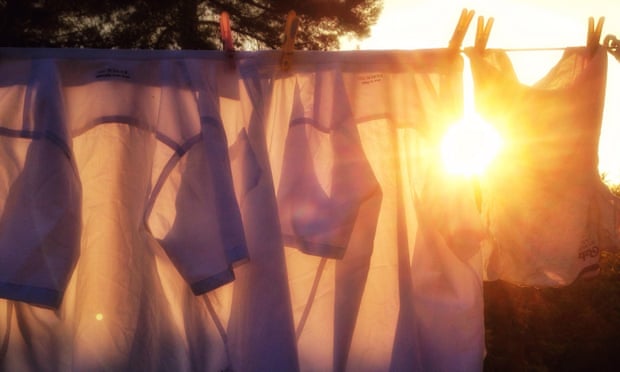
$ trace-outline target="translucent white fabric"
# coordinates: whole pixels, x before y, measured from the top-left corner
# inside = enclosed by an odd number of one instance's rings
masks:
[[[503,279],[517,284],[543,286],[557,286],[569,284],[581,275],[597,274],[600,251],[609,248],[614,232],[608,228],[614,199],[601,181],[598,172],[598,145],[603,111],[607,58],[605,48],[600,48],[592,55],[584,48],[566,49],[562,58],[546,76],[533,86],[524,85],[518,81],[507,54],[500,50],[487,50],[482,54],[474,50],[469,51],[474,77],[477,107],[482,116],[499,129],[506,141],[505,148],[482,182],[483,217],[491,236],[485,244],[485,274],[487,279]]]
[[[240,103],[239,76],[218,53],[198,53],[4,49],[0,66],[3,202],[2,217],[5,221],[0,246],[0,295],[5,298],[0,306],[1,364],[3,370],[37,371],[80,370],[295,370],[297,361],[282,250],[270,174],[261,170],[263,160],[246,135],[253,108]],[[252,265],[240,266],[235,286],[225,285],[235,279],[232,265],[247,261],[252,254]],[[237,139],[229,154],[227,135]],[[227,110],[225,131],[221,111]],[[268,357],[265,350],[280,350]]]
[[[449,50],[404,52],[296,53],[295,68],[289,73],[281,73],[275,59],[267,56],[245,66],[244,77],[257,105],[263,104],[266,138],[277,195],[283,235],[287,246],[286,258],[301,369],[309,371],[454,370],[481,370],[484,350],[481,268],[478,246],[483,233],[470,184],[444,179],[437,171],[437,141],[447,124],[459,117],[462,104],[461,78],[462,60]]]
[[[1,66],[3,71],[0,86],[0,109],[3,113],[0,133],[0,153],[2,166],[0,173],[1,194],[0,247],[0,296],[17,300],[38,303],[50,306],[58,306],[79,252],[81,187],[72,159],[68,132],[66,126],[60,85],[53,65],[43,60],[27,60],[23,61],[3,60]]]
[[[0,369],[14,371],[166,370],[189,371],[480,371],[484,356],[482,274],[527,284],[566,284],[596,262],[603,241],[598,232],[614,214],[614,199],[597,180],[596,157],[604,65],[599,52],[591,59],[572,49],[538,88],[522,87],[515,82],[503,54],[496,52],[471,57],[480,111],[517,142],[499,158],[510,166],[491,168],[492,177],[481,180],[483,220],[476,204],[476,185],[466,179],[446,175],[439,164],[438,143],[446,128],[463,115],[462,58],[451,50],[348,52],[295,52],[292,70],[281,72],[278,51],[236,53],[234,67],[221,52],[16,49],[0,50]],[[483,104],[490,95],[498,106]],[[540,149],[559,148],[554,155]]]

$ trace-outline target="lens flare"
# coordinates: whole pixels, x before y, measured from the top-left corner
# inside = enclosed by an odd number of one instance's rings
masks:
[[[483,174],[501,150],[503,146],[503,140],[497,130],[492,126],[476,115],[472,115],[450,126],[444,135],[441,144],[441,155],[445,170],[450,174],[464,176],[479,176]]]

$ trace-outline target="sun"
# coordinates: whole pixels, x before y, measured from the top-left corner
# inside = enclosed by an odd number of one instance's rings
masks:
[[[502,149],[504,142],[498,131],[493,126],[486,122],[476,114],[470,114],[448,128],[442,139],[440,148],[442,161],[445,169],[449,174],[468,177],[475,176],[481,176]]]

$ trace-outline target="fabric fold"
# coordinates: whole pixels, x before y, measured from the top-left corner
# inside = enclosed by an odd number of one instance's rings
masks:
[[[291,117],[283,157],[283,163],[278,190],[278,203],[283,236],[287,245],[299,248],[306,253],[329,258],[343,258],[361,205],[378,190],[378,185],[364,156],[340,71],[336,70],[296,75]]]
[[[0,190],[0,275],[0,297],[55,308],[60,305],[67,283],[79,256],[79,238],[81,230],[81,188],[71,151],[71,143],[66,130],[66,119],[58,74],[54,62],[46,60],[8,60],[1,64],[2,77],[0,83],[0,156],[4,165],[0,174],[2,186]],[[17,77],[21,78],[21,82],[11,81]]]

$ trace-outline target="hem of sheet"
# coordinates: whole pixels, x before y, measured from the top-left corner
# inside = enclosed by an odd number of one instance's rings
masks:
[[[232,268],[236,268],[247,263],[251,261],[251,259],[248,254],[246,246],[241,245],[233,247],[233,253],[227,255],[230,265],[231,263]]]
[[[192,292],[196,295],[201,295],[231,282],[235,280],[235,276],[231,266],[228,269],[224,271],[197,282],[192,283],[191,286]]]
[[[588,279],[593,278],[599,275],[600,273],[600,265],[598,264],[592,264],[582,269],[578,275],[577,274],[577,279]]]
[[[37,287],[17,284],[6,282],[0,282],[0,298],[4,298],[9,300],[18,301],[49,307],[58,308],[61,302],[63,293],[59,291],[47,288]]]
[[[341,259],[345,256],[346,247],[335,246],[321,243],[318,243],[302,239],[298,236],[290,235],[283,235],[283,241],[285,245],[298,249],[304,253],[315,256],[337,259]]]

